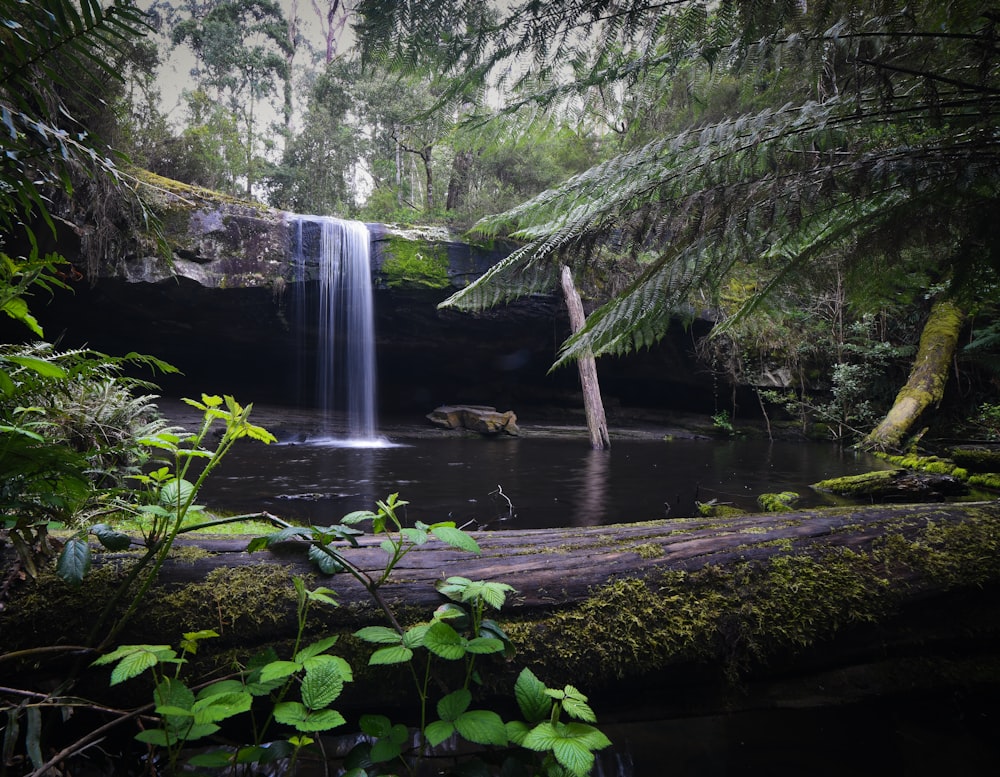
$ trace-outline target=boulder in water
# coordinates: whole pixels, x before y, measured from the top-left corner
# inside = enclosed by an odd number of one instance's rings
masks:
[[[449,429],[464,429],[490,436],[502,434],[512,436],[519,435],[515,414],[511,411],[498,412],[495,407],[468,405],[450,405],[438,407],[426,416],[433,424]]]

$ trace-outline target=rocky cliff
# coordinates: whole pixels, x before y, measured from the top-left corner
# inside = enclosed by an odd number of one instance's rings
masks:
[[[165,394],[232,393],[246,401],[311,404],[311,355],[317,338],[314,326],[295,317],[294,302],[317,292],[314,271],[296,282],[290,255],[290,215],[151,176],[149,200],[162,225],[160,239],[137,234],[126,249],[104,259],[95,270],[72,273],[73,294],[59,293],[35,306],[48,338],[69,346],[85,345],[109,353],[136,351],[153,354],[176,365],[184,375],[159,379]],[[405,229],[370,223],[380,403],[385,412],[422,413],[446,403],[491,404],[505,409],[529,406],[576,407],[577,377],[573,368],[547,374],[569,326],[559,297],[540,295],[475,315],[438,309],[437,304],[508,254],[512,244],[468,242],[439,228]],[[678,328],[677,335],[652,350],[627,359],[600,360],[599,368],[608,406],[711,410],[705,375],[699,373],[690,354],[692,335]],[[61,245],[67,257],[79,255],[79,247]]]

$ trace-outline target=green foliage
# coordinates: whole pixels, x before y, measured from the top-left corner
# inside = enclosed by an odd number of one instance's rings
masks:
[[[393,6],[363,1],[359,31],[366,57],[403,66],[429,65],[454,76],[453,94],[488,74],[507,73],[504,117],[512,122],[536,106],[579,105],[622,134],[621,152],[523,204],[479,223],[478,232],[512,234],[529,244],[443,304],[473,310],[553,288],[559,266],[569,260],[578,266],[609,245],[625,254],[655,255],[608,304],[592,313],[584,330],[567,341],[558,364],[584,353],[620,354],[656,343],[677,313],[715,307],[728,280],[749,268],[763,281],[719,330],[748,318],[768,295],[779,293],[813,267],[845,256],[844,280],[862,286],[891,268],[892,278],[913,274],[928,292],[943,285],[982,297],[982,272],[994,265],[995,231],[982,216],[997,209],[996,60],[987,42],[993,28],[976,3],[891,2],[860,10],[846,3],[682,3],[630,5],[627,13],[606,15],[600,2],[560,3],[514,3],[492,24],[483,23],[481,3],[455,1],[444,14],[429,14],[426,1]],[[532,57],[522,68],[506,68],[521,53]],[[844,374],[838,379],[845,388],[857,378]]]
[[[4,432],[0,446],[0,539],[11,540],[28,572],[35,577],[37,562],[53,553],[48,537],[48,526],[77,524],[86,514],[103,512],[128,480],[147,460],[148,452],[141,441],[144,436],[164,429],[166,424],[158,417],[152,396],[143,393],[149,383],[122,375],[126,367],[140,365],[169,373],[173,367],[153,358],[131,353],[121,358],[84,350],[58,352],[46,343],[0,347],[0,428]],[[86,563],[71,562],[68,554],[64,569],[83,569]],[[79,552],[72,543],[66,553]]]
[[[403,628],[377,591],[404,555],[433,539],[467,552],[480,552],[473,539],[450,523],[404,527],[397,512],[407,504],[395,494],[377,502],[377,510],[353,511],[332,527],[284,527],[280,532],[252,540],[250,551],[280,543],[304,542],[337,559],[336,572],[347,572],[362,582],[386,615],[390,626],[367,626],[353,633],[355,638],[374,647],[367,661],[371,668],[409,665],[419,701],[419,735],[415,747],[408,727],[378,712],[361,715],[357,724],[367,737],[344,760],[349,775],[382,774],[381,768],[403,767],[419,773],[421,761],[452,736],[505,753],[512,744],[539,755],[536,766],[546,774],[585,777],[592,769],[595,752],[611,743],[594,725],[596,718],[584,695],[570,685],[562,689],[547,688],[529,669],[522,670],[513,691],[524,720],[507,722],[494,710],[474,707],[482,658],[511,652],[510,640],[487,612],[500,609],[514,589],[508,584],[451,576],[436,586],[446,600],[428,621]],[[182,672],[201,641],[218,635],[211,630],[184,634],[179,651],[167,645],[124,645],[95,660],[94,666],[112,665],[112,686],[151,671],[154,677],[153,700],[160,725],[140,731],[137,740],[165,750],[175,771],[184,745],[214,734],[221,722],[239,716],[248,717],[253,741],[231,750],[203,752],[186,762],[189,767],[219,767],[265,761],[276,751],[288,754],[293,765],[301,750],[315,743],[311,735],[346,725],[345,717],[333,707],[354,675],[349,662],[330,651],[338,644],[337,636],[323,637],[302,646],[310,609],[314,602],[336,607],[335,592],[325,587],[309,589],[302,578],[295,578],[298,632],[289,658],[280,658],[272,649],[250,661],[234,678],[217,681],[197,690],[182,678]],[[384,573],[370,575],[349,560],[350,549],[359,545],[357,524],[368,523],[387,554]],[[529,774],[521,756],[504,760],[502,774]],[[272,739],[271,725],[281,727],[281,739]],[[461,672],[434,670],[441,665],[462,668]],[[458,688],[447,687],[456,676],[461,679]],[[485,761],[475,767],[488,774]]]

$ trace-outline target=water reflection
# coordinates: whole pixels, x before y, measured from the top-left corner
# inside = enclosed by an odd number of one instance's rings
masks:
[[[611,451],[590,449],[584,456],[583,465],[579,470],[579,482],[573,507],[569,516],[567,525],[580,526],[601,525],[608,513],[609,476]]]
[[[352,510],[369,508],[394,491],[407,501],[406,518],[431,522],[449,519],[472,528],[542,528],[620,523],[697,515],[697,502],[715,501],[754,510],[759,493],[791,490],[802,494],[802,506],[824,503],[825,497],[810,490],[810,484],[827,477],[862,472],[882,466],[877,460],[829,445],[814,443],[769,443],[765,441],[615,440],[610,451],[591,451],[586,439],[442,437],[425,438],[390,435],[391,446],[371,448],[294,444],[265,446],[249,442],[237,446],[206,485],[201,498],[211,507],[242,512],[268,510],[287,518],[330,524]]]

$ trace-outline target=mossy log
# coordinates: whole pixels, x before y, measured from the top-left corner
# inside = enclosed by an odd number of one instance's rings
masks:
[[[750,678],[817,661],[828,667],[882,661],[892,654],[920,652],[941,640],[954,656],[957,642],[996,646],[1000,630],[1000,502],[820,509],[719,519],[687,519],[601,527],[476,533],[482,554],[475,556],[429,544],[409,553],[381,590],[404,624],[425,620],[441,602],[433,583],[450,575],[511,583],[518,590],[498,617],[518,651],[513,662],[497,666],[489,676],[508,691],[513,672],[527,664],[553,683],[571,682],[594,693],[695,677]],[[182,632],[212,628],[222,635],[199,650],[198,662],[225,666],[266,646],[286,648],[295,635],[294,575],[337,590],[340,608],[314,607],[310,617],[312,632],[349,634],[362,625],[386,622],[360,585],[346,575],[322,576],[308,564],[303,547],[291,545],[248,555],[245,539],[206,537],[179,543],[141,611],[120,636],[118,643],[176,644]],[[95,570],[80,589],[72,589],[51,575],[15,586],[0,619],[0,653],[51,645],[79,645],[94,616],[132,559],[127,553],[101,553]],[[354,562],[372,573],[380,570],[385,556],[374,542],[349,552]],[[363,680],[369,648],[348,636],[338,643]],[[381,691],[394,699],[400,686],[380,671]],[[0,675],[24,668],[16,661],[0,662]],[[365,699],[375,698],[380,689],[365,685]]]
[[[900,389],[889,412],[864,440],[861,446],[869,450],[886,451],[899,449],[924,412],[939,403],[943,397],[948,375],[965,318],[964,312],[952,300],[942,299],[935,302],[925,323],[915,358],[907,383]]]

